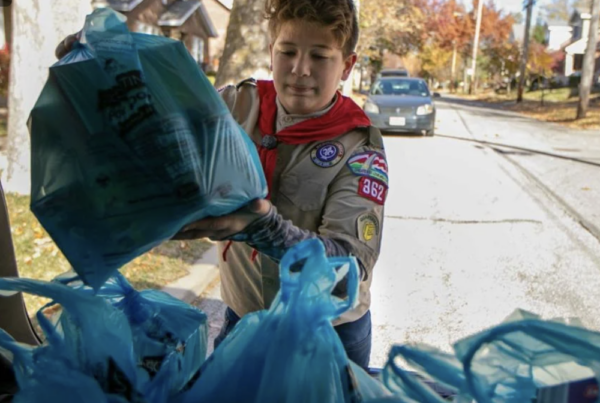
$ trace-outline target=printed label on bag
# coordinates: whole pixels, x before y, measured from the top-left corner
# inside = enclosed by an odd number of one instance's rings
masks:
[[[142,123],[156,115],[156,111],[152,103],[151,95],[147,87],[142,78],[142,72],[138,70],[134,70],[120,74],[115,77],[116,85],[106,90],[99,91],[98,98],[98,107],[118,130],[120,135],[123,136],[130,132]]]

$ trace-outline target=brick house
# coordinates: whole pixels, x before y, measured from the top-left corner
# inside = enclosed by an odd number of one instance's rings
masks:
[[[130,31],[161,35],[182,41],[190,53],[202,68],[206,70],[212,63],[211,40],[220,36],[211,19],[203,1],[195,0],[92,0],[92,4],[95,8],[108,6],[121,13],[127,17],[127,23]]]
[[[223,52],[232,4],[234,0],[202,0],[203,3],[216,29],[218,36],[211,40],[211,45],[209,51],[209,56],[210,64],[207,69],[210,71],[218,71],[219,61]]]

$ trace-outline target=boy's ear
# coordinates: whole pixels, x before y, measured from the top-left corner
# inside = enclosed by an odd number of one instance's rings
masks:
[[[357,60],[357,54],[355,53],[351,53],[344,61],[344,68],[342,78],[343,81],[346,81],[350,75],[351,72]]]

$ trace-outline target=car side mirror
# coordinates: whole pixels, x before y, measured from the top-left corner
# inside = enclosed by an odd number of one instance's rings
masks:
[[[434,92],[433,95],[434,98],[441,98],[441,94],[437,92]]]

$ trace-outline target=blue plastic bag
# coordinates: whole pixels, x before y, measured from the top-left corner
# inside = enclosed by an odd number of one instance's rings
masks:
[[[36,403],[40,402],[53,403],[103,403],[114,402],[124,403],[127,401],[114,396],[112,400],[108,398],[96,380],[72,368],[58,355],[53,353],[52,347],[44,346],[35,348],[17,342],[0,328],[0,354],[6,356],[12,364],[19,388],[19,390],[12,400],[13,403]]]
[[[62,308],[60,315],[54,315],[53,320],[47,318],[41,310],[36,315],[39,323],[46,336],[47,344],[30,350],[11,342],[6,334],[1,338],[2,348],[11,352],[14,356],[17,380],[21,389],[19,400],[15,400],[29,403],[42,401],[51,403],[66,402],[124,402],[143,403],[147,402],[141,394],[142,385],[138,378],[133,351],[131,329],[124,315],[109,303],[101,298],[95,297],[61,284],[24,279],[0,278],[0,296],[9,296],[17,292],[25,292],[53,299],[49,305],[60,304]]]
[[[424,345],[403,345],[401,346],[392,346],[386,364],[380,375],[382,383],[399,399],[404,402],[435,403],[440,403],[444,402],[437,388],[447,386],[443,389],[445,397],[454,397],[453,402],[463,402],[461,394],[456,398],[456,385],[460,386],[465,384],[461,363],[453,356]],[[401,357],[418,371],[413,372],[399,366],[396,360]],[[465,402],[470,402],[468,398]]]
[[[454,347],[457,356],[463,363],[466,380],[472,396],[479,402],[485,403],[498,402],[520,402],[535,398],[539,388],[590,378],[600,379],[600,333],[586,329],[578,325],[570,325],[558,320],[550,321],[542,320],[538,315],[519,310],[508,318],[505,323],[457,342]]]
[[[529,402],[536,398],[540,389],[591,378],[600,379],[600,333],[585,329],[577,325],[569,325],[558,320],[546,321],[531,313],[518,310],[503,323],[459,341],[454,345],[455,355],[448,354],[431,347],[419,345],[393,346],[382,375],[382,382],[398,396],[426,403],[438,403],[442,401],[435,394],[431,394],[432,388],[426,385],[413,373],[396,365],[396,359],[401,357],[420,375],[426,379],[447,387],[456,393],[455,402],[504,403]]]
[[[164,401],[184,388],[200,368],[206,359],[208,332],[206,315],[198,309],[159,290],[135,290],[122,274],[116,272],[94,295],[105,299],[126,315],[132,330],[133,344],[140,378],[145,380],[144,396],[155,402]],[[55,279],[72,287],[90,293],[94,292],[83,285],[77,277],[68,274]]]
[[[30,115],[29,126],[31,135],[32,167],[31,209],[82,279],[96,289],[118,268],[176,234],[185,224],[209,216],[220,216],[237,210],[252,200],[266,195],[266,184],[256,147],[235,121],[220,97],[181,42],[163,37],[128,32],[125,16],[108,9],[96,9],[86,20],[81,43],[75,45],[71,52],[50,68],[48,80]]]
[[[282,258],[280,266],[281,288],[269,310],[250,314],[243,317],[230,334],[208,359],[200,374],[199,378],[181,398],[182,403],[227,402],[262,403],[274,402],[283,403],[310,402],[327,403],[361,401],[361,386],[352,372],[361,368],[351,366],[331,321],[356,304],[358,289],[358,266],[355,258],[327,258],[322,243],[315,238],[294,246]],[[348,297],[344,300],[331,295],[334,285],[348,274]],[[362,389],[371,396],[376,397],[376,389],[370,384]],[[291,267],[302,261],[303,267],[299,272],[292,272]],[[380,387],[380,397],[390,394]]]

